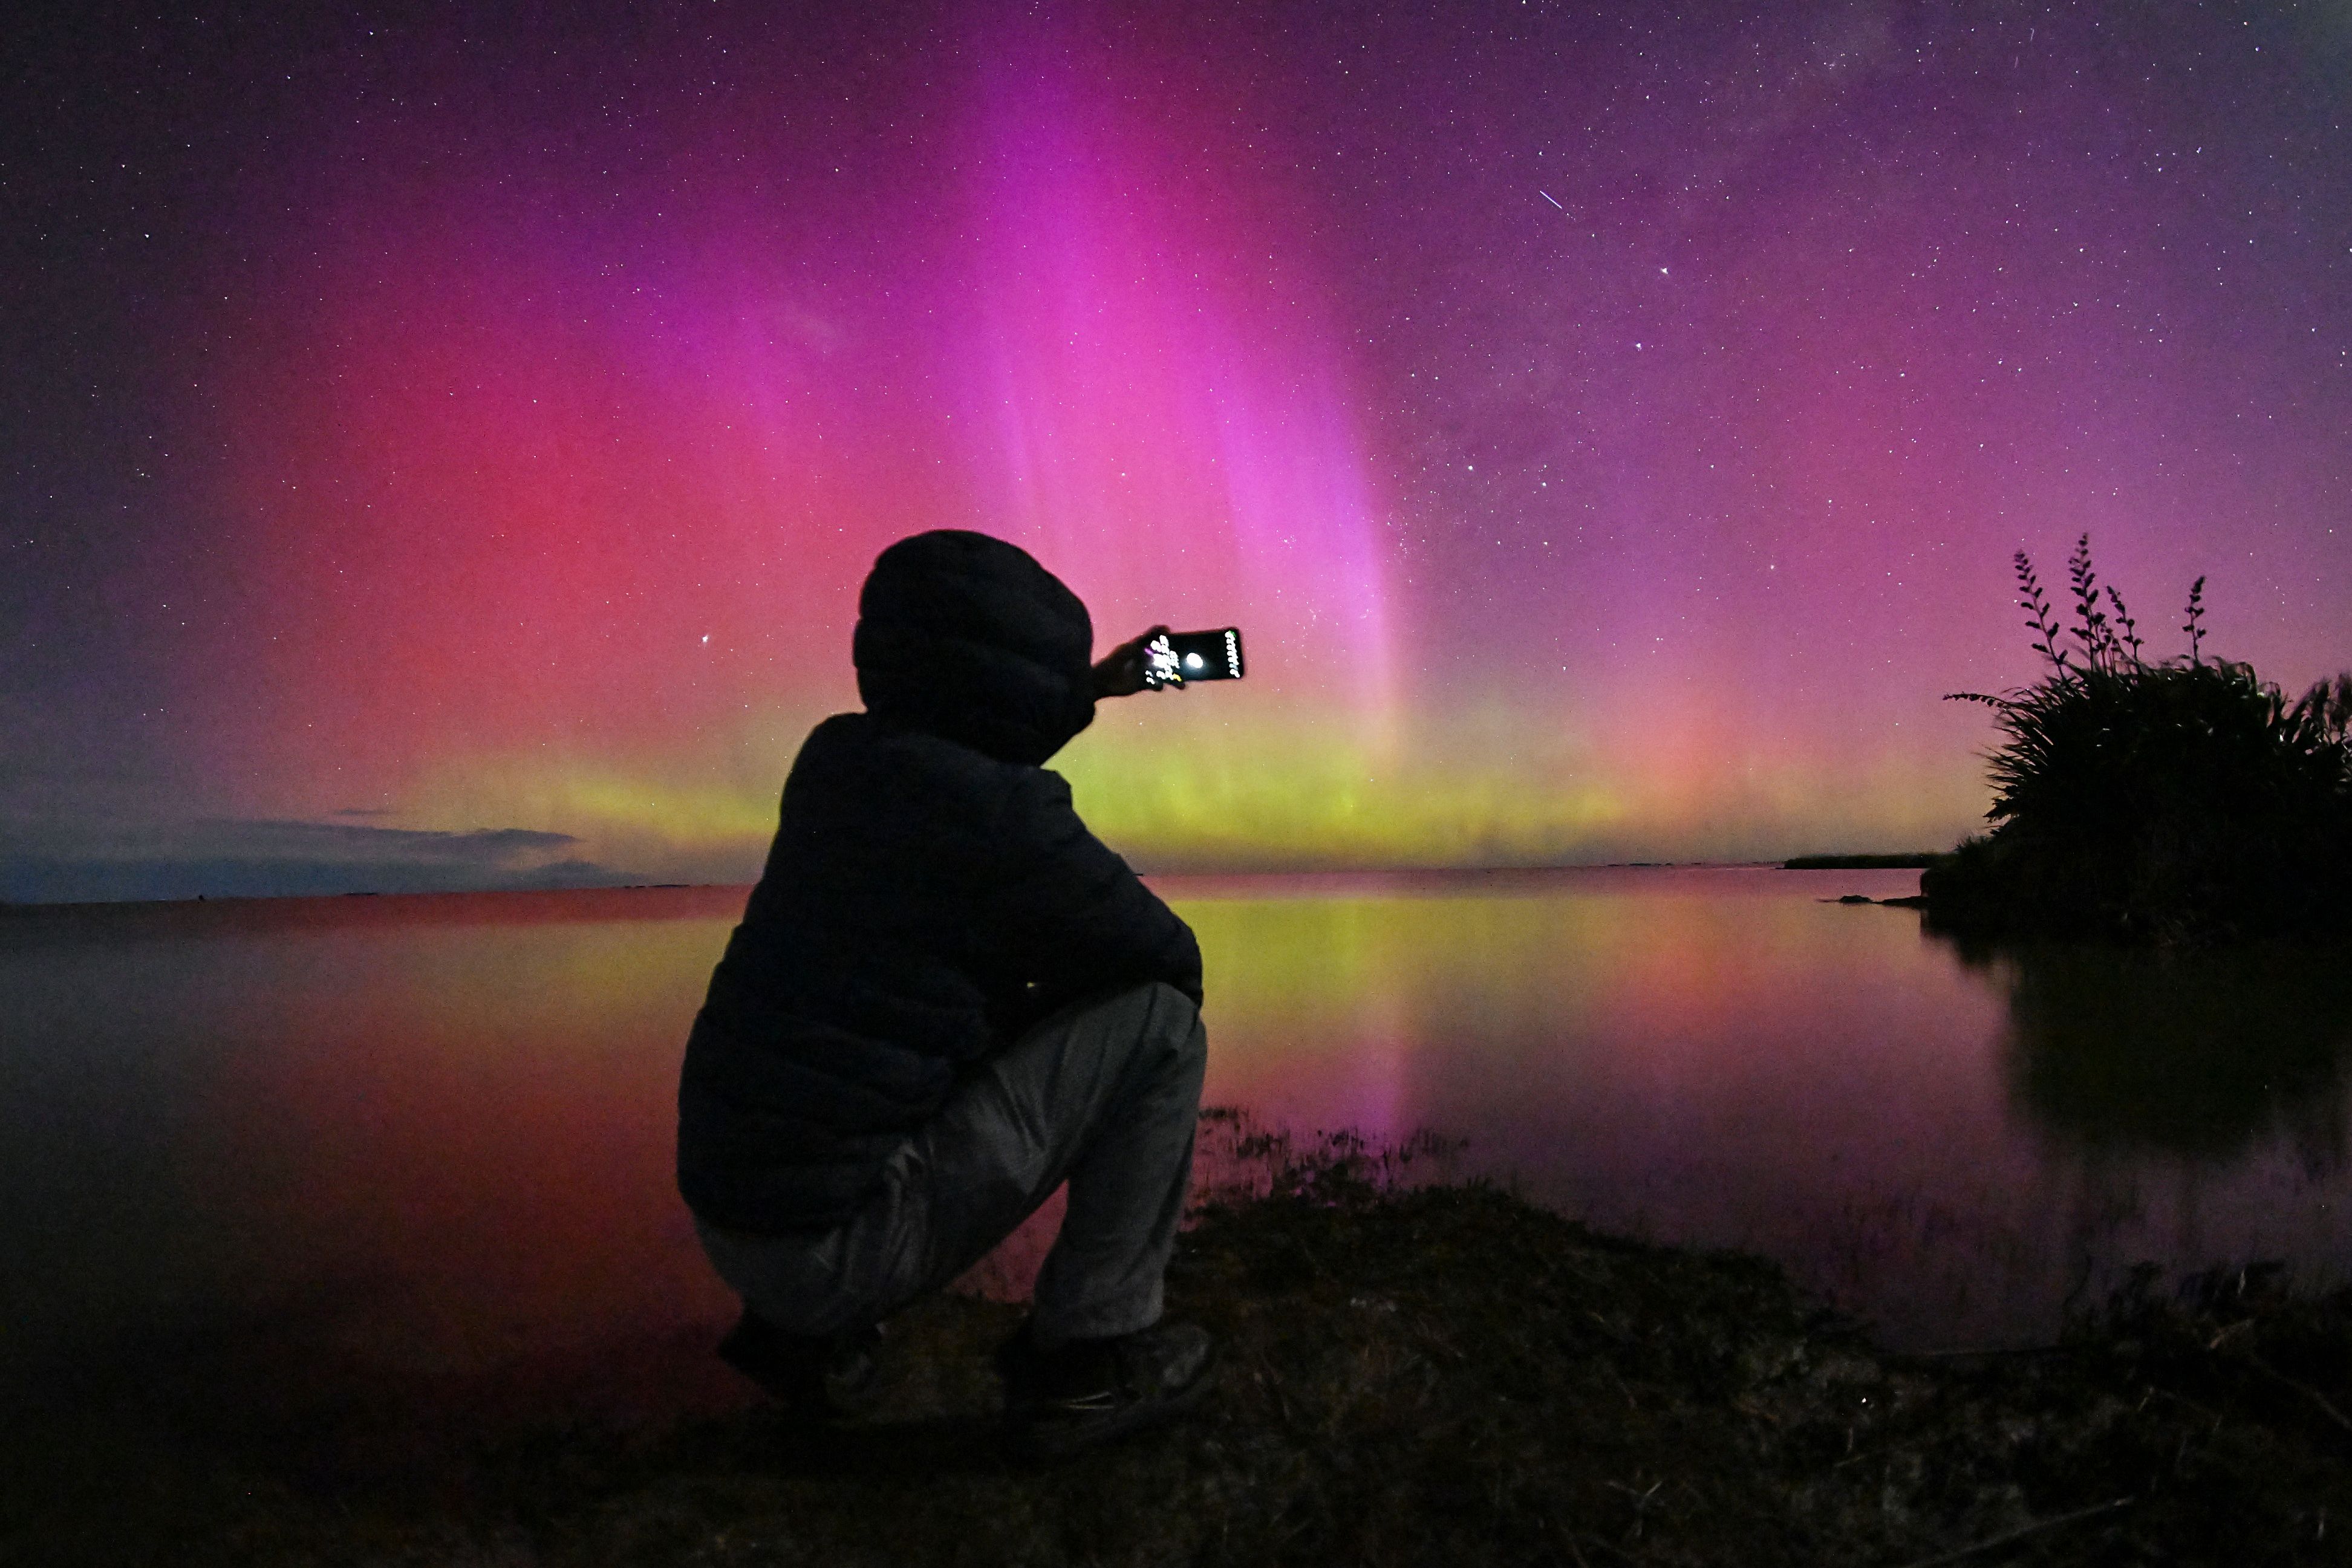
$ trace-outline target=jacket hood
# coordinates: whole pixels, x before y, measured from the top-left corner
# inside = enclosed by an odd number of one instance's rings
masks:
[[[962,530],[934,530],[903,539],[883,551],[863,585],[853,649],[860,695],[869,713],[889,723],[940,736],[1006,762],[1039,766],[1091,722],[1094,713],[1091,672],[1092,628],[1084,602],[1025,551],[992,537]]]

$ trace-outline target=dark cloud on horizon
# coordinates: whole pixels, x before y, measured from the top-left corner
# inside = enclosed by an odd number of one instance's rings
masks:
[[[250,845],[264,853],[280,850],[299,855],[338,850],[366,857],[383,854],[457,863],[500,863],[531,852],[559,851],[580,841],[571,834],[517,828],[482,829],[462,831],[379,827],[354,823],[264,819],[215,819],[193,823],[190,829],[200,841],[211,841],[215,836]]]
[[[390,828],[354,822],[218,819],[121,830],[101,837],[12,832],[16,842],[0,848],[0,901],[21,903],[105,902],[206,897],[299,896],[362,892],[404,893],[562,888],[619,884],[644,878],[565,854],[580,841],[570,834],[512,827],[458,831]]]

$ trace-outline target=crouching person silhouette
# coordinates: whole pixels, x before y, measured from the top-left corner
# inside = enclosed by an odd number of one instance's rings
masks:
[[[1078,597],[1024,551],[992,537],[943,529],[906,538],[882,552],[862,590],[853,651],[865,712],[828,717],[805,740],[785,784],[774,844],[689,1035],[679,1091],[678,1181],[713,1267],[746,1304],[719,1354],[774,1396],[822,1415],[850,1416],[873,1405],[882,1321],[967,1270],[1067,1180],[1067,1210],[1021,1330],[995,1354],[1015,1445],[1045,1458],[1156,1422],[1201,1395],[1213,1355],[1204,1330],[1162,1321],[1162,1284],[1187,1191],[1205,1058],[1200,953],[1192,932],[1076,816],[1065,781],[1040,766],[1093,720],[1097,698],[1142,690],[1141,637],[1091,665],[1092,622]]]

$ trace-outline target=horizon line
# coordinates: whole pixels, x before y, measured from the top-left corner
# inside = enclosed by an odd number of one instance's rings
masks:
[[[1286,879],[1326,877],[1515,875],[1609,869],[1789,869],[1790,861],[1826,858],[1925,858],[1946,851],[1818,852],[1743,860],[1643,860],[1486,864],[1330,864],[1140,867],[1136,873],[1145,879]],[[475,897],[483,895],[542,897],[618,892],[748,890],[756,885],[754,879],[741,882],[680,883],[639,881],[584,883],[558,887],[518,886],[388,891],[358,889],[331,893],[245,894],[114,899],[0,900],[0,911],[14,912],[178,907],[205,904],[335,903],[355,899],[407,900]],[[1801,870],[1911,869],[1855,867],[1796,868]]]

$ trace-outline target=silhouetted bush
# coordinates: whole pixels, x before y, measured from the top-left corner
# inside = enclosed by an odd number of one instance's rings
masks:
[[[2008,741],[1990,757],[1995,829],[1966,841],[1921,878],[1931,924],[1948,930],[2103,936],[2138,940],[2200,942],[2352,925],[2352,673],[2318,683],[2292,705],[2248,664],[2201,658],[2203,577],[2189,591],[2187,656],[2150,664],[2120,594],[2108,585],[2104,610],[2085,534],[2070,561],[2076,622],[2063,634],[2024,551],[2014,556],[2023,606],[2051,673],[2032,686],[1999,695],[1951,694],[1992,706]]]

